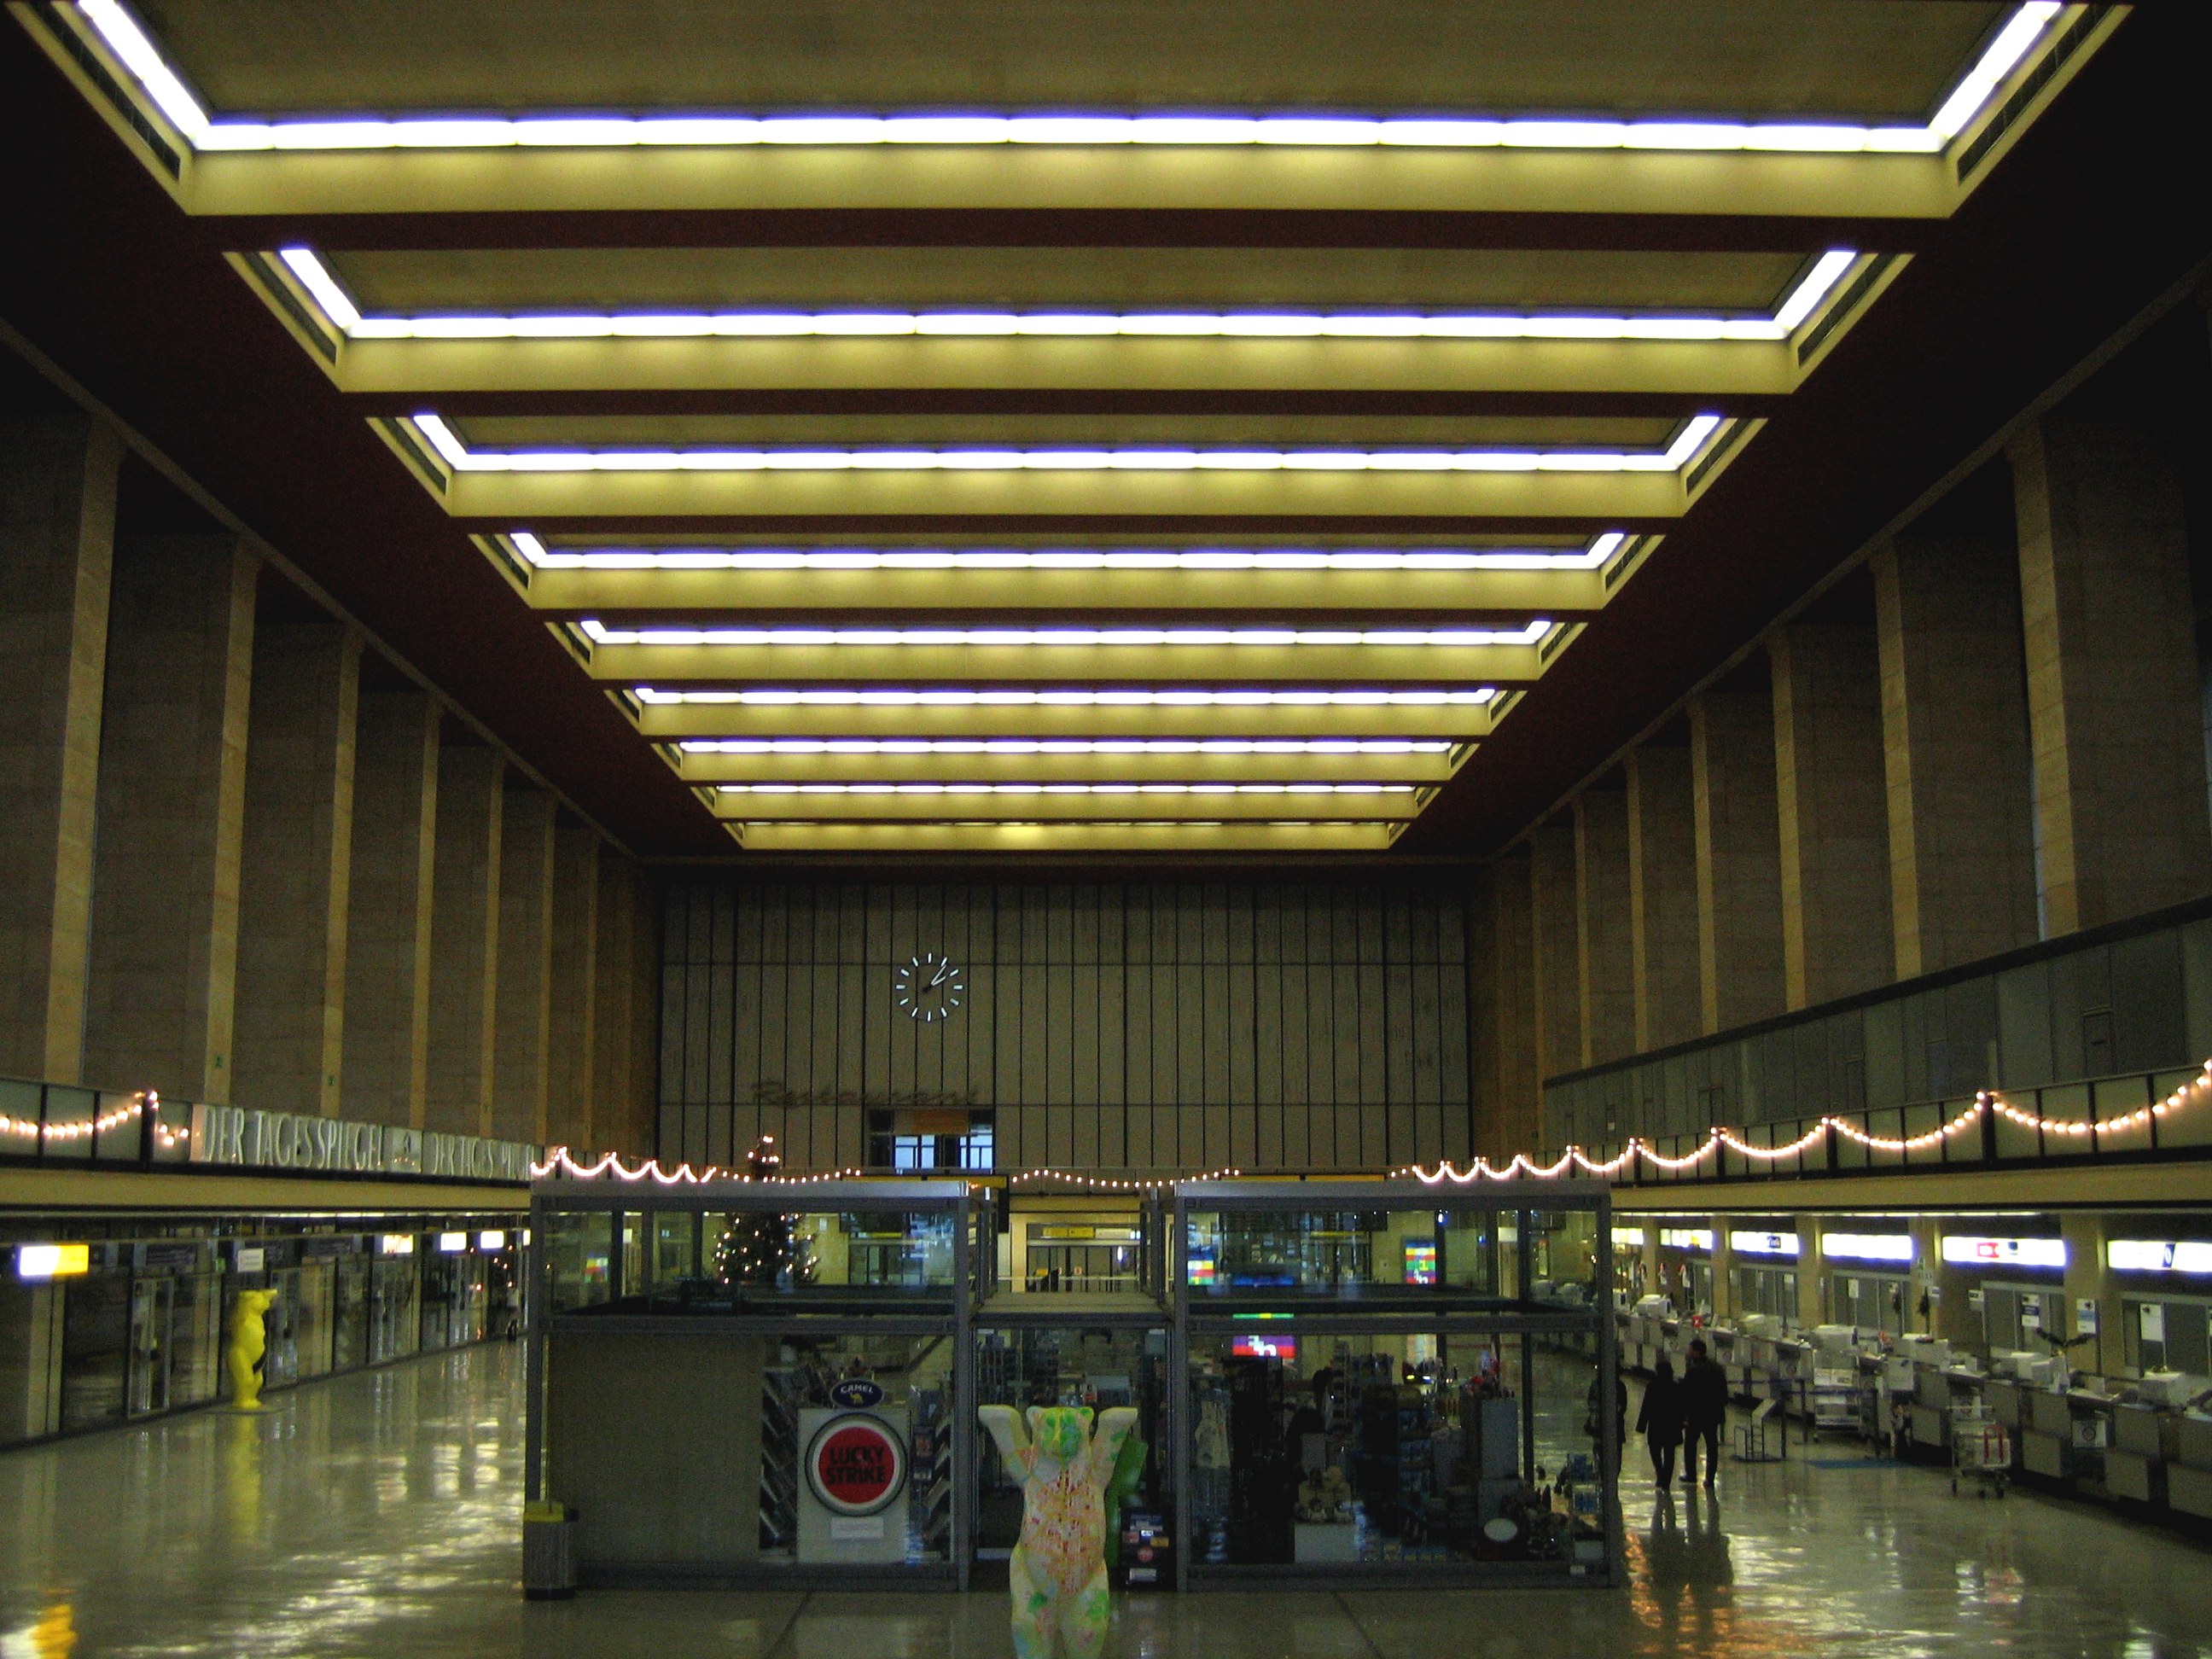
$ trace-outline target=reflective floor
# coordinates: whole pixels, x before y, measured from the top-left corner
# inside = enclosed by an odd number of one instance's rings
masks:
[[[519,1599],[520,1349],[491,1346],[309,1386],[264,1420],[206,1413],[0,1455],[0,1659],[84,1656],[749,1656],[756,1659],[951,1659],[1010,1654],[1002,1599],[983,1595],[609,1594],[538,1606]],[[1870,1462],[1837,1442],[1778,1465],[1724,1467],[1718,1498],[1656,1503],[1646,1464],[1631,1457],[1632,1584],[1624,1591],[1212,1594],[1133,1599],[1120,1607],[1115,1651],[1126,1659],[1426,1659],[1441,1653],[1508,1659],[1573,1655],[2002,1655],[2159,1659],[2212,1653],[2212,1550],[2083,1506],[2017,1493],[2002,1502],[1953,1496],[1940,1474]]]

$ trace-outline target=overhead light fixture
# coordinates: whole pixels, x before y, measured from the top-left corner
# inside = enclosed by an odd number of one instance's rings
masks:
[[[981,447],[585,449],[581,448],[472,449],[435,413],[422,412],[409,417],[413,426],[455,472],[550,473],[623,471],[1019,471],[1419,472],[1674,472],[1687,465],[1722,423],[1718,414],[1701,414],[1686,422],[1663,450],[1388,448],[1384,449],[1176,448],[1154,447],[1021,448]]]
[[[1349,647],[1463,648],[1535,645],[1547,637],[1554,624],[1540,617],[1518,629],[1365,629],[1152,628],[939,629],[804,628],[609,628],[594,618],[585,618],[576,626],[593,644],[605,646],[772,647]]]
[[[593,338],[1121,337],[1711,342],[1777,342],[1787,339],[1859,255],[1841,248],[1823,254],[1770,316],[1656,313],[1602,314],[1487,311],[1179,310],[1147,312],[878,309],[811,312],[762,309],[701,311],[366,314],[310,246],[294,244],[278,253],[335,325],[349,338],[368,340],[568,340]]]
[[[718,793],[727,795],[882,796],[1005,795],[1334,795],[1413,794],[1417,785],[1327,781],[1255,783],[1226,781],[1119,783],[1060,782],[760,782],[728,783],[714,786]]]
[[[1304,739],[818,738],[711,738],[683,740],[676,746],[684,753],[734,755],[994,755],[1019,756],[1135,755],[1395,755],[1448,753],[1455,744],[1432,740],[1326,738]]]
[[[507,148],[979,145],[1494,149],[1933,154],[1969,123],[2061,9],[2056,0],[2031,0],[2014,13],[1925,126],[1829,121],[1627,120],[1346,115],[1110,114],[1077,112],[983,114],[697,115],[348,118],[259,121],[212,118],[117,0],[76,0],[76,9],[180,135],[198,151]]]
[[[734,548],[547,548],[534,532],[516,530],[507,538],[529,565],[540,569],[808,571],[925,570],[1295,571],[1455,572],[1483,569],[1595,569],[1602,567],[1627,540],[1624,532],[1604,532],[1582,549],[1164,549]]]
[[[631,690],[640,702],[649,705],[719,704],[831,707],[977,707],[1095,706],[1166,707],[1483,706],[1496,699],[1496,688],[1389,690],[1361,688],[1328,690],[1088,688],[991,689],[754,688],[734,690],[672,690],[640,685]]]

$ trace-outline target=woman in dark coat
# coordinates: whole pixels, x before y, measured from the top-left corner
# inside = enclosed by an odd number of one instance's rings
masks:
[[[1661,1356],[1645,1390],[1636,1425],[1638,1431],[1645,1435],[1658,1486],[1663,1491],[1671,1485],[1678,1448],[1683,1437],[1684,1413],[1681,1390],[1669,1359]]]

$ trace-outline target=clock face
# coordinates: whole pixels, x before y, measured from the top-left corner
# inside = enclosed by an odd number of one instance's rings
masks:
[[[914,1019],[926,1023],[948,1018],[964,999],[966,988],[963,970],[939,952],[929,951],[915,956],[896,969],[893,978],[896,1006]]]

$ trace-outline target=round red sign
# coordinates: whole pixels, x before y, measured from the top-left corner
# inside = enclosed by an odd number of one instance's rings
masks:
[[[865,1516],[884,1509],[901,1492],[906,1474],[906,1455],[900,1439],[881,1419],[864,1413],[834,1418],[816,1434],[807,1456],[808,1481],[816,1497],[835,1514]]]

